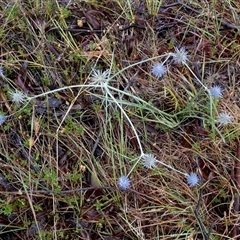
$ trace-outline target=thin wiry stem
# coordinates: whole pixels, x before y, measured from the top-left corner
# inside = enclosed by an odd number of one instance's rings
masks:
[[[138,135],[136,130],[132,122],[120,104],[118,103],[109,90],[108,87],[105,87],[105,90],[107,94],[111,97],[114,102],[118,107],[124,115],[127,120],[129,123],[133,131],[138,143],[140,149],[141,155],[145,153],[143,153],[143,149],[141,143],[141,142]]]
[[[164,163],[164,162],[157,160],[157,162],[166,167],[172,170],[185,176],[189,176],[188,175],[187,173],[184,173],[176,169],[169,165]]]
[[[185,63],[184,65],[186,66],[191,73],[196,79],[201,86],[208,92],[208,88],[206,87],[196,75],[188,65],[188,64]]]

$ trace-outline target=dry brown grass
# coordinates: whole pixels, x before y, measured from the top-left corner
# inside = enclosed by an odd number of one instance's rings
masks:
[[[167,0],[163,1],[159,12],[154,16],[149,15],[145,1],[47,1],[0,1],[0,61],[4,74],[0,79],[0,112],[8,116],[0,131],[0,195],[0,239],[102,239],[106,240],[135,239],[213,239],[238,239],[240,235],[239,228],[240,145],[239,141],[240,37],[240,7],[237,0],[209,1],[193,1],[189,4]],[[124,110],[139,136],[144,152],[150,152],[163,162],[184,173],[196,172],[202,179],[197,187],[189,187],[184,176],[159,164],[152,170],[144,168],[140,162],[132,169],[140,153],[140,148],[132,128],[122,111],[110,97],[106,103],[102,90],[82,87],[90,82],[90,77],[94,68],[105,70],[112,67],[112,74],[119,73],[110,85],[123,93],[111,89],[112,95]],[[189,55],[188,65],[192,72],[185,66],[167,65],[167,72],[161,80],[151,75],[151,67],[157,60],[153,58],[169,52],[184,45]],[[46,92],[50,93],[35,99],[23,108],[10,100],[10,94],[15,88],[32,97]],[[192,71],[207,88],[217,84],[224,90],[222,99],[211,102],[208,95],[194,77]],[[233,124],[221,126],[215,122],[216,116],[223,111],[229,112],[233,118]],[[117,178],[130,173],[131,187],[125,191],[117,189]],[[70,87],[55,93],[50,92],[66,86]],[[72,85],[79,85],[79,88],[71,88]]]

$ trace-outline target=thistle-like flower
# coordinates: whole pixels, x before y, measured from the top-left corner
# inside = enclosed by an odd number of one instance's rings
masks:
[[[107,86],[109,81],[110,81],[109,74],[110,76],[110,69],[108,69],[104,71],[100,70],[93,70],[93,72],[91,78],[93,84],[100,85],[101,87],[105,87]]]
[[[165,74],[166,70],[165,66],[160,62],[158,62],[154,64],[152,68],[152,71],[151,71],[154,76],[157,77],[161,77]]]
[[[180,49],[176,49],[174,53],[170,53],[170,56],[172,56],[175,64],[182,65],[186,64],[186,63],[188,60],[188,54],[186,50],[185,51],[185,47],[181,47]]]
[[[6,120],[6,116],[5,116],[2,114],[0,114],[0,125],[2,125]]]
[[[232,123],[232,117],[229,113],[224,112],[220,113],[217,117],[217,122],[221,124],[222,125],[227,125],[231,123]]]
[[[13,102],[17,104],[24,103],[27,99],[28,97],[22,92],[17,90],[14,92],[9,93],[11,94],[11,98],[12,102]]]
[[[151,169],[155,167],[157,162],[158,162],[157,158],[152,154],[144,154],[142,157],[142,162],[144,166],[150,169]]]
[[[130,185],[130,181],[128,177],[126,176],[121,176],[118,180],[118,187],[122,190],[126,190]]]
[[[187,182],[190,187],[192,187],[198,184],[200,179],[199,178],[197,175],[198,174],[192,173],[190,173],[187,177]]]
[[[3,69],[0,65],[0,76],[3,76]]]
[[[213,97],[214,98],[221,98],[222,96],[222,90],[220,86],[216,85],[214,86],[213,86],[207,91],[209,91],[209,95]]]

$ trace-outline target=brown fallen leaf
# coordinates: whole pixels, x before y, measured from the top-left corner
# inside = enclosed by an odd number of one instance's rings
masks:
[[[27,84],[24,80],[23,82],[22,76],[20,73],[15,80],[15,84],[22,89],[23,92],[27,93],[31,92],[28,86],[27,85]]]
[[[102,12],[95,10],[90,10],[85,13],[84,14],[86,18],[88,23],[94,28],[92,29],[100,29],[101,27],[101,23],[99,17],[96,16],[102,16],[100,17],[104,18],[104,14]]]
[[[35,136],[37,136],[39,132],[40,126],[39,121],[34,120],[34,130]]]
[[[88,61],[92,59],[93,58],[99,58],[104,55],[105,51],[106,50],[102,50],[98,51],[90,51],[84,52],[84,56],[86,56]]]

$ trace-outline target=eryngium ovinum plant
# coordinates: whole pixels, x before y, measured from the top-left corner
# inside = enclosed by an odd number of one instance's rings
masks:
[[[185,173],[173,168],[173,167],[159,160],[152,154],[145,153],[142,146],[141,141],[134,125],[124,109],[123,105],[133,105],[133,103],[129,103],[121,100],[124,95],[132,98],[139,104],[146,106],[160,114],[159,123],[160,123],[170,128],[176,127],[179,123],[175,121],[171,114],[166,113],[158,109],[146,102],[142,99],[126,91],[119,90],[118,88],[111,86],[111,82],[113,82],[115,78],[126,70],[134,66],[149,61],[162,60],[154,63],[150,72],[157,78],[162,78],[168,69],[165,66],[166,62],[170,59],[171,63],[178,65],[182,65],[186,66],[198,82],[208,94],[210,97],[210,104],[212,104],[212,98],[218,98],[222,97],[222,89],[218,86],[214,86],[209,89],[200,81],[188,65],[189,60],[187,51],[183,47],[179,49],[175,49],[175,53],[167,53],[160,56],[153,57],[133,64],[121,70],[114,74],[112,72],[112,66],[105,71],[93,69],[91,75],[89,83],[76,85],[67,86],[49,91],[33,96],[28,96],[24,93],[18,90],[10,91],[10,98],[13,103],[23,105],[19,111],[26,107],[29,103],[35,99],[68,89],[79,88],[79,95],[83,89],[86,91],[91,91],[91,89],[101,89],[102,95],[97,95],[106,105],[113,104],[119,109],[129,124],[136,138],[140,151],[139,156],[135,159],[135,163],[132,167],[128,174],[124,175],[119,178],[117,183],[120,189],[125,190],[130,186],[129,176],[140,161],[145,167],[150,169],[154,167],[158,164],[160,164],[176,172],[185,176],[190,187],[199,184],[199,177],[194,173]],[[218,118],[218,122],[223,124],[230,123],[231,118],[222,114]],[[5,116],[3,112],[0,116],[0,125],[4,123],[11,115]],[[1,78],[8,79],[3,75],[3,70],[1,67]],[[65,118],[64,117],[58,128],[59,129]],[[119,98],[114,97],[119,95]]]

